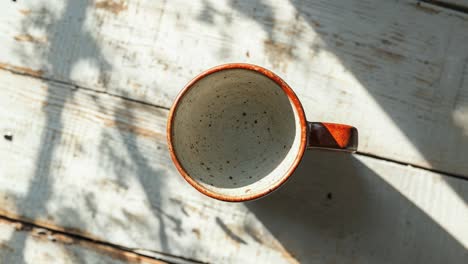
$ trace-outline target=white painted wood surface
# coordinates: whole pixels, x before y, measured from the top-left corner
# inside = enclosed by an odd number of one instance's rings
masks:
[[[0,263],[46,264],[54,264],[58,263],[69,264],[75,263],[84,264],[107,264],[112,263],[116,264],[131,263],[162,264],[167,263],[136,255],[133,253],[125,253],[108,246],[100,245],[84,240],[73,238],[54,232],[39,228],[32,227],[21,223],[0,219]],[[16,240],[9,240],[12,236]]]
[[[468,66],[468,21],[466,16],[412,0],[349,1],[335,0],[298,1],[294,0],[257,1],[134,1],[101,0],[97,1],[3,1],[0,6],[0,66],[7,69],[62,81],[167,107],[186,82],[199,72],[214,65],[235,61],[251,62],[270,68],[285,78],[298,93],[310,120],[350,123],[360,129],[360,151],[371,154],[452,173],[468,176]]]
[[[79,234],[121,245],[149,255],[153,251],[211,263],[374,263],[465,263],[467,258],[468,236],[468,181],[366,157],[329,152],[309,151],[290,181],[277,192],[261,200],[240,204],[226,203],[207,198],[193,189],[178,175],[169,158],[165,141],[165,125],[167,111],[105,94],[53,83],[0,70],[0,133],[12,136],[11,141],[3,137],[0,141],[0,214],[29,221],[45,226]],[[21,236],[13,234],[8,241],[23,241]]]

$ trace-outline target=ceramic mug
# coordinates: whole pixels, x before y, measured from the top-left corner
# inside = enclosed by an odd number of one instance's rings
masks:
[[[353,127],[339,124],[307,122],[303,108],[298,98],[288,84],[271,71],[255,65],[234,63],[215,67],[202,73],[189,82],[177,97],[169,113],[167,131],[169,151],[176,167],[185,180],[202,193],[216,199],[235,202],[251,200],[267,195],[283,184],[291,175],[299,163],[306,149],[311,148],[322,148],[352,152],[357,150],[357,130]]]

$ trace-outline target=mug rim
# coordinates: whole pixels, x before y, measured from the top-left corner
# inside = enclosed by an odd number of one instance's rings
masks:
[[[239,202],[253,200],[264,196],[276,190],[288,180],[299,164],[305,152],[307,139],[307,123],[303,107],[297,96],[290,86],[276,74],[267,69],[257,65],[245,63],[229,63],[216,66],[204,71],[189,81],[177,96],[169,112],[167,124],[167,136],[168,146],[171,158],[179,172],[188,183],[200,192],[208,196],[219,200],[231,202]],[[281,179],[277,182],[265,190],[255,194],[235,197],[222,194],[208,190],[196,181],[188,174],[179,161],[176,155],[172,141],[173,137],[172,133],[173,129],[174,114],[182,98],[193,86],[197,82],[211,74],[221,71],[232,69],[241,69],[254,71],[263,75],[275,82],[285,93],[297,112],[301,129],[300,147],[294,161]]]

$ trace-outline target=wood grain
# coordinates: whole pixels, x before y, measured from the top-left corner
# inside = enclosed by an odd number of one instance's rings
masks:
[[[166,110],[95,92],[15,74],[0,70],[0,189],[0,214],[59,230],[113,243],[145,254],[160,253],[211,263],[363,263],[462,263],[467,259],[468,235],[468,181],[358,155],[314,151],[308,151],[297,171],[283,188],[263,199],[247,203],[226,203],[205,197],[188,185],[176,171],[169,157],[165,139]],[[12,232],[6,240],[26,244],[25,237]]]
[[[294,88],[304,105],[309,120],[351,124],[359,129],[361,152],[468,177],[467,103],[459,96],[467,93],[467,83],[464,72],[468,59],[468,17],[462,13],[457,13],[413,0],[398,1],[394,0],[366,1],[319,0],[307,1],[286,0],[268,1],[126,1],[109,0],[105,1],[37,1],[33,3],[22,1],[6,1],[0,4],[0,68],[64,82],[138,100],[167,108],[186,82],[204,69],[227,62],[250,62],[270,68],[284,78]]]
[[[41,228],[31,226],[23,223],[7,220],[3,218],[0,221],[0,258],[2,263],[35,263],[39,264],[60,263],[113,263],[118,264],[129,263],[162,264],[167,263],[161,261],[155,260],[148,257],[140,256],[134,253],[125,252],[111,247],[72,237]],[[11,237],[15,237],[15,240],[10,240]]]

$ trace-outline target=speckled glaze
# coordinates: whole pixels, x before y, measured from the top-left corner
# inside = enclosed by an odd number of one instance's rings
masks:
[[[226,201],[243,201],[255,199],[270,193],[287,180],[299,163],[307,144],[307,123],[302,106],[291,88],[281,79],[270,71],[258,66],[247,64],[228,64],[213,68],[201,74],[192,80],[179,95],[170,111],[168,123],[168,143],[172,159],[182,176],[194,187],[201,192],[214,198]]]

